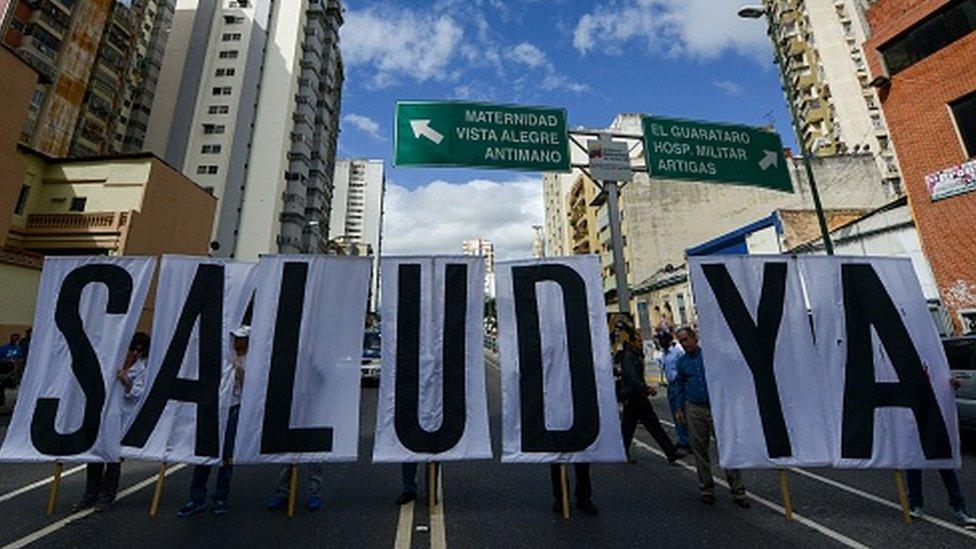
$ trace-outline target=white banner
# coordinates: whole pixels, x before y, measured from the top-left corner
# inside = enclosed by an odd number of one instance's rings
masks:
[[[115,462],[120,458],[121,418],[123,390],[115,375],[122,365],[141,314],[155,265],[154,258],[99,257],[46,257],[41,277],[30,353],[13,416],[0,452],[0,461]]]
[[[828,466],[832,461],[824,395],[821,390],[810,390],[823,386],[823,368],[816,355],[800,277],[795,260],[785,256],[753,257],[743,256],[689,257],[689,267],[700,326],[700,341],[722,468],[776,468],[788,466]]]
[[[257,275],[258,285],[249,353],[247,358],[239,426],[234,457],[235,463],[295,463],[353,461],[357,458],[359,430],[360,372],[371,260],[365,257],[267,256],[261,258]]]
[[[615,397],[603,285],[598,256],[569,257],[499,263],[497,274],[497,303],[503,400],[503,462],[624,462],[625,458]]]
[[[819,363],[823,364],[823,395],[827,405],[835,466],[847,468],[903,469],[908,468],[959,468],[961,464],[958,421],[954,392],[949,384],[950,372],[941,342],[910,259],[850,257],[843,258],[805,257],[799,260],[813,312]]]
[[[722,468],[770,468],[790,465],[893,469],[916,468],[956,468],[960,464],[957,417],[947,362],[910,260],[855,257],[730,257],[690,258],[689,264],[701,331],[701,345]]]
[[[233,377],[229,360],[232,355],[230,332],[240,326],[255,287],[253,276],[256,264],[212,258],[166,255],[162,260],[155,305],[151,347],[146,374],[147,387],[126,430],[123,442],[123,457],[174,463],[213,464],[220,462],[231,395],[228,379]]]
[[[386,258],[382,259],[382,364],[373,460],[377,462],[425,462],[491,458],[485,381],[483,320],[485,263],[483,257],[430,257]]]

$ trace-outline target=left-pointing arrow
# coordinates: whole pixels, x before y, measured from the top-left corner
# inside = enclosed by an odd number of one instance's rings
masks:
[[[415,136],[415,138],[425,137],[434,143],[438,145],[443,141],[444,137],[442,134],[430,127],[430,119],[422,119],[420,120],[411,120],[410,123]]]

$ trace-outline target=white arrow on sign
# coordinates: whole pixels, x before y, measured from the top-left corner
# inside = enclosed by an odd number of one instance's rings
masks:
[[[438,145],[443,141],[444,137],[442,134],[430,127],[430,119],[423,119],[421,120],[411,120],[410,123],[416,138],[425,137],[434,143]]]
[[[774,151],[764,150],[765,155],[763,159],[759,162],[759,166],[764,172],[772,166],[778,167],[778,154]]]

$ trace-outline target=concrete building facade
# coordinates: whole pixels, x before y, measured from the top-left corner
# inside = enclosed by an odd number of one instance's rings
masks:
[[[290,2],[223,0],[178,0],[147,138],[147,147],[218,197],[219,207],[213,237],[219,256],[252,259],[269,252],[294,253],[327,251],[343,72],[338,33],[343,20],[340,0],[303,0]]]
[[[485,282],[485,293],[486,297],[495,298],[495,257],[494,244],[490,241],[480,237],[463,241],[461,247],[463,255],[484,257],[486,277]]]
[[[900,169],[877,93],[872,86],[867,60],[861,46],[871,33],[865,17],[865,0],[763,0],[774,24],[769,31],[782,59],[789,86],[796,90],[794,106],[800,122],[799,130],[808,150],[819,156],[868,153],[873,156],[888,196],[893,199],[902,193]]]
[[[873,35],[864,45],[873,75],[881,78],[881,99],[901,161],[908,197],[925,252],[931,264],[940,293],[958,332],[976,330],[976,232],[973,222],[976,217],[976,137],[976,45],[976,0],[879,0],[867,13]]]
[[[343,243],[345,247],[356,246],[368,251],[373,257],[370,304],[373,311],[377,309],[379,290],[379,263],[382,252],[382,237],[386,180],[384,162],[376,159],[338,159],[335,164],[334,181],[334,192],[331,202],[328,233],[330,239]],[[307,239],[311,240],[311,235],[306,235]]]

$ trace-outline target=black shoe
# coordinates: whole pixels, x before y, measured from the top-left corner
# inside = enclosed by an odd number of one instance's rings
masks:
[[[396,501],[397,505],[404,505],[417,499],[417,495],[405,492],[403,492],[397,497]]]
[[[95,511],[99,513],[107,511],[111,509],[114,503],[114,497],[100,497],[95,505]]]
[[[700,495],[700,500],[703,504],[710,505],[714,504],[715,500],[714,494],[710,494],[704,493]]]
[[[735,497],[733,501],[739,507],[743,509],[751,509],[751,502],[747,498],[743,497]]]
[[[78,502],[74,505],[72,509],[72,513],[79,512],[92,507],[96,504],[97,498],[92,496],[88,496],[86,495]]]
[[[590,499],[586,499],[577,501],[577,506],[579,510],[586,514],[593,515],[598,515],[598,510],[595,504]]]

